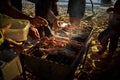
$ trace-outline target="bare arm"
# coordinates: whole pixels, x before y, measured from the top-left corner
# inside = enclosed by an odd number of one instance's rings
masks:
[[[15,8],[15,7],[11,5],[10,0],[0,0],[0,13],[1,13],[5,14],[14,18],[22,19],[26,19],[30,20],[33,19],[28,16],[24,14],[20,11]]]

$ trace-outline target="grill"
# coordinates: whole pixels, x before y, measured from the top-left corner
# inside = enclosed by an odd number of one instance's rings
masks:
[[[88,49],[90,44],[90,40],[92,32],[92,27],[90,31],[88,32],[90,33],[84,34],[80,34],[76,36],[70,38],[70,40],[77,42],[79,42],[75,44],[80,44],[79,48],[74,47],[74,46],[69,44],[69,43],[64,46],[56,47],[55,45],[54,47],[50,45],[45,46],[41,44],[42,42],[42,40],[34,46],[30,48],[23,53],[24,57],[24,65],[26,66],[24,66],[26,70],[27,70],[33,74],[38,76],[43,80],[72,80],[74,73],[78,65],[80,64],[82,65],[83,54],[84,55],[86,55]],[[48,53],[44,52],[45,47],[47,49],[51,48],[51,46],[54,50],[58,51],[57,54],[49,54],[49,52],[48,50]],[[52,53],[52,51],[50,52],[51,53]]]

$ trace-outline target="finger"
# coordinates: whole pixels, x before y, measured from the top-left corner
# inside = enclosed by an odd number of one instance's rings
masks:
[[[40,39],[40,35],[38,31],[37,29],[35,35],[36,35],[36,39]]]
[[[33,31],[35,36],[32,38],[36,39],[40,39],[40,36],[38,30],[35,28],[33,28]]]

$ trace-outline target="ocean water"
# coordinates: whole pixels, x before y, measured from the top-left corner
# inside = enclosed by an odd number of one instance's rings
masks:
[[[68,2],[70,0],[57,0],[60,2]],[[98,3],[100,3],[101,0],[93,0],[93,2]],[[28,0],[22,0],[22,2],[26,2]],[[90,2],[90,0],[86,0],[86,2]]]
[[[100,3],[102,1],[100,0],[91,0],[96,3]],[[66,2],[70,0],[68,0],[57,0],[60,2]],[[90,2],[90,0],[86,0],[86,2]]]
[[[70,0],[57,0],[60,2],[68,2]],[[101,0],[93,0],[93,2],[101,3],[100,2]],[[26,2],[28,0],[22,0],[22,2]],[[86,2],[90,2],[90,0],[86,0]]]

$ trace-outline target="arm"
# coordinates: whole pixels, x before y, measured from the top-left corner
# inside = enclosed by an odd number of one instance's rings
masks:
[[[52,30],[54,30],[54,31],[60,28],[60,22],[52,11],[53,10],[49,9],[48,13],[47,17],[48,15],[48,19],[52,25]]]
[[[55,15],[54,14],[50,8],[47,15],[49,21],[51,22],[49,23],[54,23],[57,19]]]
[[[40,17],[32,18],[24,14],[20,11],[15,8],[15,7],[11,5],[10,0],[0,0],[0,13],[5,14],[16,19],[26,19],[30,21],[32,25],[37,26],[41,26],[41,23],[43,27],[45,24],[45,26],[49,24],[47,22],[44,18]]]
[[[26,19],[30,20],[33,19],[28,16],[24,14],[20,11],[15,8],[15,7],[11,5],[10,0],[0,0],[0,13],[5,14],[14,18],[22,19]]]
[[[113,9],[115,8],[111,7],[107,9],[106,12],[109,13],[115,10]]]
[[[10,0],[0,0],[0,13],[5,14],[16,19],[25,19],[29,20],[32,25],[29,32],[33,35],[29,35],[33,38],[35,38],[39,39],[40,37],[38,32],[36,28],[35,27],[45,26],[49,24],[48,23],[45,19],[40,17],[32,18],[24,14],[20,11],[15,8],[15,7],[11,5]]]
[[[112,11],[115,13],[120,14],[120,0],[117,0],[114,5],[114,7],[111,7],[107,9],[107,11],[108,13]]]

